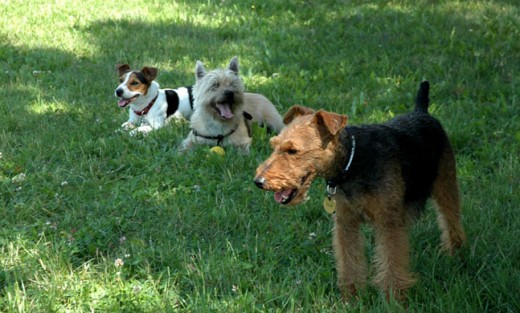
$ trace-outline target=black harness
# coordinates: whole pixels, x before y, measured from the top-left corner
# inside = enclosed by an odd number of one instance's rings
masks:
[[[203,138],[205,139],[216,140],[216,146],[220,146],[223,140],[227,137],[233,134],[238,128],[240,124],[239,122],[236,126],[227,133],[214,136],[212,136],[201,134],[194,129],[192,128],[191,130],[194,136]],[[250,137],[252,136],[250,127],[247,121],[252,119],[252,116],[248,113],[244,111],[243,114],[245,124],[247,128],[249,138]]]

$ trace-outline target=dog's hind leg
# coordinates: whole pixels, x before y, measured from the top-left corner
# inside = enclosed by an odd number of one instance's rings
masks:
[[[457,182],[455,159],[454,155],[449,144],[445,149],[441,157],[438,174],[433,186],[432,196],[437,206],[438,218],[438,222],[442,232],[442,247],[453,256],[455,249],[459,248],[464,244],[466,239],[461,219],[461,213],[459,189]]]

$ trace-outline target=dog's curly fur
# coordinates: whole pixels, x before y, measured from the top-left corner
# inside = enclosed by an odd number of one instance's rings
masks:
[[[424,209],[427,199],[431,196],[437,205],[438,221],[442,231],[442,247],[451,254],[465,242],[465,236],[461,221],[459,191],[457,183],[455,158],[449,140],[439,121],[428,113],[429,82],[423,82],[419,90],[414,111],[383,124],[346,127],[347,116],[295,106],[290,109],[283,120],[289,125],[278,135],[271,140],[274,152],[256,171],[255,184],[262,189],[275,191],[275,200],[283,204],[293,205],[303,202],[313,179],[318,176],[326,178],[329,189],[338,191],[328,194],[336,202],[334,244],[338,273],[338,284],[345,299],[350,298],[365,281],[367,275],[363,238],[359,227],[364,221],[372,224],[375,230],[376,250],[374,283],[384,290],[388,298],[392,296],[402,300],[407,289],[413,285],[416,279],[409,271],[409,246],[406,228],[409,221]]]

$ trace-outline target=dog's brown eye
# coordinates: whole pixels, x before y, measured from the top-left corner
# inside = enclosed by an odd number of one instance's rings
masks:
[[[289,155],[294,155],[298,153],[299,152],[295,149],[288,149],[287,152]]]
[[[130,83],[132,84],[130,85],[134,86],[139,85],[139,82],[135,81],[134,81]]]
[[[120,78],[119,81],[121,83],[125,80],[122,78]]]

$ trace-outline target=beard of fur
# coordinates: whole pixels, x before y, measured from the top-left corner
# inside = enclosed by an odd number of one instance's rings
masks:
[[[264,176],[266,179],[265,190],[276,192],[289,189],[297,189],[298,191],[297,195],[286,205],[290,206],[297,205],[305,202],[308,198],[307,194],[312,184],[318,173],[316,169],[311,163],[307,163],[307,166],[293,166],[284,160],[280,160],[275,157],[271,157],[259,166],[256,171],[256,176]]]
[[[288,203],[289,206],[296,205],[306,202],[309,198],[307,194],[313,182],[317,175],[316,171],[312,170],[314,171],[310,172],[306,178],[305,182],[303,182],[298,189],[298,194],[294,197],[290,203]]]
[[[231,91],[234,95],[234,101],[230,106],[235,118],[242,115],[244,96],[244,85],[238,76],[230,70],[216,69],[209,72],[203,77],[197,80],[193,88],[194,100],[194,114],[202,110],[217,120],[222,120],[215,108],[216,103],[221,102],[225,99],[225,91]]]

